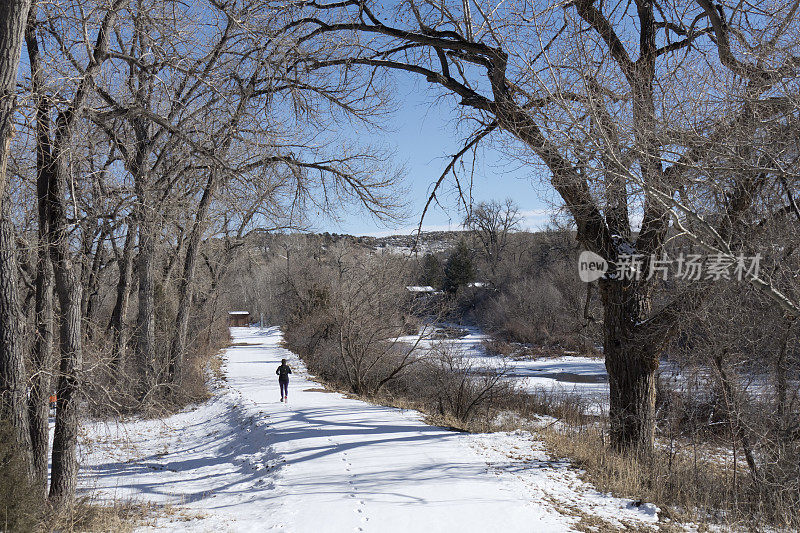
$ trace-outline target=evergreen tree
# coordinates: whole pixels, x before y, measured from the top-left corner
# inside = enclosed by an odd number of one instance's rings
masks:
[[[472,261],[471,252],[464,241],[460,241],[455,249],[451,254],[446,263],[444,270],[444,290],[450,293],[455,293],[460,287],[465,286],[475,279],[476,272]]]
[[[441,261],[434,255],[430,253],[426,253],[422,260],[421,269],[419,280],[420,285],[425,286],[430,286],[436,289],[442,288],[444,280],[444,270]]]

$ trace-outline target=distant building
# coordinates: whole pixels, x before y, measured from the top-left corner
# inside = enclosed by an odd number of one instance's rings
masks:
[[[250,313],[246,311],[229,311],[229,327],[246,327],[250,325]]]

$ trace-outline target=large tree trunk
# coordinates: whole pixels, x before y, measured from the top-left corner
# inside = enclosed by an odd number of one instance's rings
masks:
[[[74,497],[77,481],[78,464],[76,452],[78,429],[79,375],[82,363],[81,320],[80,305],[81,287],[69,262],[61,260],[55,270],[56,286],[62,310],[60,333],[62,345],[57,388],[57,411],[53,444],[50,495],[51,502],[58,508],[69,505]]]
[[[0,308],[0,419],[7,419],[11,424],[13,437],[31,474],[33,470],[30,452],[30,433],[26,405],[26,376],[20,343],[19,300],[17,281],[16,248],[6,198],[8,160],[10,156],[10,144],[14,133],[13,118],[15,103],[17,78],[23,37],[30,6],[30,0],[7,0],[0,3]]]
[[[60,329],[62,345],[57,388],[57,411],[53,444],[50,500],[58,508],[68,506],[72,501],[76,489],[78,466],[76,452],[78,430],[79,374],[82,363],[81,323],[80,304],[81,288],[72,269],[62,262],[55,270],[56,285],[60,303],[63,310]]]
[[[214,192],[217,180],[213,170],[208,178],[207,183],[200,201],[188,243],[182,276],[179,287],[179,297],[177,317],[177,327],[172,341],[168,374],[169,383],[179,383],[182,377],[186,347],[189,317],[191,307],[192,289],[194,278],[196,261],[210,202]]]
[[[69,251],[69,229],[66,200],[67,176],[67,151],[60,144],[55,152],[53,172],[48,172],[50,179],[47,199],[50,252],[54,267],[55,282],[61,310],[59,371],[57,385],[57,410],[53,443],[50,500],[57,509],[71,505],[76,490],[78,466],[76,453],[78,428],[79,379],[82,363],[82,347],[81,310],[82,288]],[[62,142],[66,139],[59,135]]]
[[[36,100],[37,201],[38,227],[37,271],[35,291],[35,311],[36,333],[32,355],[33,371],[29,401],[29,411],[32,449],[36,483],[44,497],[47,489],[49,438],[49,397],[52,390],[53,350],[54,346],[53,269],[50,257],[47,201],[50,182],[50,129],[49,104],[43,93],[43,77],[36,33],[37,5],[34,1],[31,6],[25,36],[31,74],[33,96]]]
[[[30,476],[33,474],[29,425],[26,400],[26,374],[21,343],[21,333],[19,295],[15,237],[10,218],[9,201],[2,203],[0,218],[0,420],[8,422],[11,426],[14,450],[23,460]]]
[[[112,372],[112,379],[117,380],[120,372],[124,365],[127,342],[125,321],[130,295],[130,288],[132,272],[134,240],[136,232],[136,225],[131,218],[120,259],[118,263],[119,275],[115,305],[111,317],[109,325],[112,332],[113,340],[111,368]]]
[[[136,198],[136,216],[139,240],[137,263],[138,285],[138,309],[135,339],[135,350],[137,365],[142,374],[138,394],[143,403],[149,402],[158,382],[161,366],[156,359],[155,334],[155,277],[156,225],[152,186],[150,178],[148,157],[151,150],[150,126],[144,118],[136,118],[132,120],[136,141],[136,151],[130,169],[133,175]]]
[[[13,116],[15,105],[17,77],[23,36],[30,6],[30,1],[10,0],[0,4],[0,200],[2,207],[0,214],[0,390],[2,405],[1,418],[7,418],[12,423],[14,436],[18,446],[26,445],[25,454],[30,452],[27,415],[22,405],[25,401],[25,373],[20,344],[19,301],[17,278],[16,249],[10,215],[5,196],[7,181],[7,167],[13,130]],[[22,435],[23,430],[27,435]]]
[[[643,339],[637,326],[649,310],[649,296],[643,288],[628,280],[602,280],[601,285],[601,295],[604,307],[604,319],[603,326],[605,363],[609,378],[610,405],[609,410],[611,443],[619,449],[647,453],[653,449],[655,429],[656,372],[658,368],[664,339]]]
[[[43,495],[46,494],[47,485],[49,438],[49,397],[52,385],[50,374],[53,368],[53,317],[53,277],[52,264],[48,255],[45,242],[42,237],[39,248],[37,266],[35,314],[36,319],[36,334],[32,354],[33,371],[29,401],[30,428],[35,478],[37,485],[41,490]]]
[[[40,196],[40,215],[39,248],[37,255],[36,300],[35,304],[36,332],[32,354],[33,374],[31,378],[31,388],[28,406],[34,469],[36,483],[44,497],[47,489],[49,438],[49,398],[52,386],[51,375],[53,368],[53,321],[54,317],[53,302],[53,270],[46,243],[47,220],[41,216],[46,214],[44,201]],[[46,196],[46,187],[43,192]]]
[[[156,386],[158,366],[155,351],[155,286],[154,281],[155,257],[155,237],[153,233],[153,223],[147,194],[143,187],[138,187],[137,191],[139,198],[139,202],[137,214],[139,241],[139,248],[137,269],[138,279],[138,311],[136,324],[135,347],[137,365],[142,373],[140,384],[139,396],[141,401],[148,401]]]

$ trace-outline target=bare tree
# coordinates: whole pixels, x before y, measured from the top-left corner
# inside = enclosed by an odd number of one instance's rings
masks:
[[[53,128],[50,127],[50,117],[55,103],[42,95],[43,87],[39,87],[39,106],[37,112],[37,158],[41,158],[37,168],[38,189],[47,193],[39,199],[44,204],[42,209],[46,214],[46,235],[48,252],[53,263],[55,286],[61,310],[60,323],[60,357],[57,387],[58,404],[52,456],[51,480],[49,497],[56,507],[71,506],[76,488],[78,466],[76,453],[78,426],[79,383],[83,352],[81,301],[83,290],[70,247],[70,225],[67,198],[69,186],[72,137],[85,109],[95,77],[100,71],[103,61],[107,58],[109,37],[118,13],[126,4],[126,0],[116,0],[100,20],[95,41],[86,43],[90,52],[84,68],[75,61],[80,71],[73,97],[60,109]],[[38,50],[32,47],[36,39],[28,38],[29,60],[34,77],[44,69]]]
[[[6,194],[8,179],[7,175],[11,141],[14,134],[14,114],[16,110],[17,77],[24,32],[31,1],[15,0],[0,4],[0,419],[9,422],[12,428],[13,445],[24,460],[23,464],[33,473],[30,452],[30,436],[26,405],[26,373],[21,345],[19,295],[17,276],[16,244]]]
[[[413,301],[401,280],[406,278],[396,261],[378,256],[363,257],[342,255],[337,259],[331,288],[330,315],[335,331],[337,353],[350,388],[356,393],[373,395],[380,391],[388,382],[399,377],[412,365],[419,362],[422,355],[417,349],[420,343],[425,337],[424,333],[411,335],[411,342],[400,342],[409,332],[406,325]]]
[[[463,224],[475,233],[480,244],[484,259],[489,266],[492,280],[496,281],[498,266],[509,241],[509,234],[518,229],[521,221],[518,205],[512,199],[508,198],[502,203],[494,200],[489,202],[481,202],[470,211]]]
[[[500,4],[472,1],[473,10],[464,10],[463,2],[409,1],[392,13],[371,2],[354,0],[332,3],[300,2],[291,29],[307,28],[299,44],[334,35],[347,36],[348,44],[338,56],[306,62],[308,69],[344,69],[351,75],[374,76],[376,71],[389,69],[419,77],[442,90],[476,129],[436,183],[441,183],[458,159],[484,139],[504,140],[526,162],[543,166],[574,221],[580,244],[607,259],[614,271],[624,255],[642,257],[644,273],[649,271],[651,257],[661,257],[680,195],[691,192],[708,199],[712,191],[720,201],[704,207],[711,217],[694,217],[691,208],[680,213],[706,232],[715,249],[734,252],[748,237],[746,222],[765,185],[781,178],[794,179],[796,162],[787,158],[770,159],[772,144],[797,123],[794,90],[798,62],[797,21],[794,1],[771,3],[768,17],[755,8],[705,1],[659,4],[639,0],[621,7],[582,0],[553,5],[520,0]],[[675,329],[676,319],[700,298],[680,298],[655,304],[653,280],[619,275],[600,280],[600,293],[604,308],[604,351],[610,379],[611,439],[618,448],[652,450],[654,436],[655,374],[664,346]],[[772,293],[788,312],[797,314],[797,306]],[[750,282],[768,288],[770,283],[752,276]]]
[[[433,380],[436,390],[434,394],[438,403],[439,414],[450,413],[463,423],[468,422],[480,407],[508,394],[513,386],[503,379],[509,371],[505,361],[501,364],[493,367],[480,366],[446,341],[439,341],[432,349],[432,355],[426,364],[430,366]]]
[[[324,250],[316,250],[314,241],[295,251],[287,278],[288,289],[285,297],[288,315],[286,327],[286,341],[307,359],[311,371],[358,394],[375,395],[392,382],[402,377],[415,365],[426,358],[428,352],[421,348],[421,343],[432,335],[432,328],[420,327],[419,316],[423,303],[406,290],[406,281],[411,276],[402,258],[376,254],[350,246],[345,242],[336,243]]]
[[[11,425],[13,442],[9,443],[13,448],[13,453],[24,459],[22,464],[28,469],[28,475],[33,475],[29,424],[26,401],[26,372],[23,352],[20,315],[15,234],[11,219],[8,203],[4,201],[0,218],[0,419]]]

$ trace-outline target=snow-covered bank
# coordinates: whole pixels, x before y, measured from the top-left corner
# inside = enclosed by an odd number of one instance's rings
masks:
[[[459,326],[466,334],[457,338],[442,340],[423,339],[418,346],[418,350],[426,350],[438,343],[444,344],[473,364],[476,369],[485,368],[504,368],[505,379],[511,380],[523,390],[531,393],[544,392],[550,395],[565,395],[579,401],[589,413],[600,414],[608,411],[608,376],[603,359],[576,355],[565,355],[557,357],[544,357],[533,359],[509,359],[487,353],[483,343],[491,338],[476,328]],[[410,336],[400,339],[408,344],[414,344],[416,337]]]
[[[225,354],[227,383],[220,385],[211,401],[164,420],[88,425],[83,446],[82,490],[106,497],[162,502],[178,506],[181,512],[159,519],[158,528],[191,531],[283,531],[290,532],[401,531],[569,531],[578,523],[578,515],[564,510],[575,509],[619,527],[626,523],[656,524],[652,507],[633,508],[629,501],[600,494],[578,479],[576,472],[564,462],[550,460],[530,435],[523,433],[468,435],[425,425],[418,413],[373,405],[323,390],[307,376],[299,359],[281,347],[278,329],[234,329],[234,344]],[[281,403],[274,372],[282,357],[294,368],[288,405]]]

